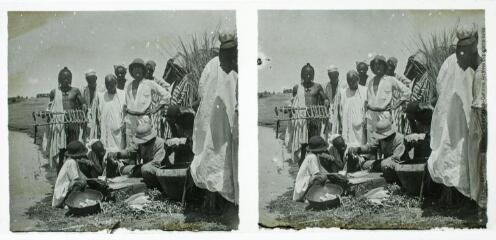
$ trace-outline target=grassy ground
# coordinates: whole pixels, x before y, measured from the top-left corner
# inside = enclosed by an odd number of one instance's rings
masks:
[[[461,207],[453,207],[449,208],[436,205],[428,205],[426,200],[423,202],[417,197],[410,196],[405,194],[398,185],[390,184],[385,187],[390,194],[390,197],[383,201],[383,205],[378,205],[370,202],[359,195],[350,194],[341,198],[341,206],[334,208],[320,211],[308,209],[307,204],[292,201],[292,188],[269,204],[268,208],[270,212],[279,214],[276,225],[261,225],[264,227],[276,227],[300,229],[311,227],[338,228],[349,229],[427,229],[447,227],[458,228],[484,228],[487,221],[485,214],[480,212],[472,205],[465,205]],[[366,191],[360,186],[354,186],[351,191],[359,193]],[[297,172],[297,165],[293,165],[290,170],[291,175],[295,176]]]
[[[67,215],[68,209],[56,209],[51,207],[52,193],[47,194],[42,201],[34,203],[26,213],[30,219],[37,220],[38,224],[34,229],[38,231],[95,231],[118,228],[123,228],[145,230],[153,229],[168,230],[213,231],[223,231],[237,229],[238,219],[237,209],[233,207],[228,208],[223,212],[217,213],[205,212],[202,208],[194,205],[184,210],[178,203],[165,200],[157,192],[147,192],[153,200],[142,212],[131,208],[121,201],[130,195],[126,193],[117,194],[114,202],[104,202],[102,206],[102,212],[94,215],[83,217],[76,217]],[[23,131],[33,138],[34,134],[32,112],[45,109],[48,99],[42,98],[40,99],[31,99],[18,103],[9,104],[9,122],[8,126],[10,131]],[[56,179],[55,170],[45,166],[47,180],[53,185]],[[39,129],[36,144],[40,145],[43,129]],[[17,159],[8,159],[12,162]]]
[[[307,210],[307,204],[292,201],[293,188],[289,188],[285,193],[270,202],[268,208],[269,212],[279,216],[274,223],[261,223],[261,227],[275,227],[300,229],[308,227],[333,227],[349,229],[428,229],[442,227],[465,228],[484,228],[487,220],[484,212],[480,212],[472,203],[450,208],[436,204],[428,200],[422,201],[417,197],[407,195],[396,185],[386,185],[391,196],[380,205],[373,204],[357,195],[342,196],[341,206],[336,208],[322,211]],[[273,109],[286,103],[291,95],[278,94],[259,99],[259,125],[273,127],[275,117]],[[295,179],[298,169],[297,165],[291,165],[289,172]],[[363,192],[358,185],[353,192]]]
[[[232,218],[232,212],[227,211],[222,214],[208,215],[200,208],[195,206],[184,209],[179,203],[169,201],[163,198],[158,190],[150,190],[145,193],[152,201],[146,205],[142,210],[132,208],[123,201],[131,195],[125,192],[117,192],[115,195],[115,200],[102,203],[102,210],[100,213],[87,216],[72,216],[67,209],[54,208],[50,207],[52,198],[51,194],[47,195],[43,200],[30,208],[27,213],[30,218],[39,219],[40,225],[35,227],[41,231],[66,231],[70,232],[112,230],[119,228],[125,228],[131,230],[172,230],[177,231],[181,230],[196,231],[226,231],[238,228]]]

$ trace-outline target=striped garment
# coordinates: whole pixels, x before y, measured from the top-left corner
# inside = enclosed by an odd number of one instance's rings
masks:
[[[171,100],[170,105],[177,105],[183,107],[191,108],[193,103],[197,98],[197,92],[194,83],[192,74],[186,74],[180,81],[174,82],[171,88]],[[164,121],[164,138],[167,139],[171,138],[172,136],[170,129],[166,121]],[[167,105],[165,111],[163,112],[167,112]]]
[[[412,84],[413,84],[412,89],[412,93],[410,99],[411,102],[428,103],[429,103],[434,96],[435,94],[435,87],[427,72],[425,72],[420,78],[415,80]]]

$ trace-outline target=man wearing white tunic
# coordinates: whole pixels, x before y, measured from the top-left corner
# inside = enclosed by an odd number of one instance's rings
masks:
[[[366,94],[366,87],[358,84],[359,79],[358,72],[352,70],[347,73],[347,79],[348,87],[342,89],[341,88],[336,100],[337,104],[337,109],[336,113],[337,119],[333,126],[333,133],[339,132],[348,146],[357,146],[365,144],[366,140],[364,132],[364,122]]]
[[[170,99],[170,93],[154,81],[144,81],[144,77],[146,72],[146,67],[144,61],[137,57],[129,66],[129,71],[134,80],[125,86],[125,103],[126,101],[125,109],[126,143],[128,147],[132,145],[132,140],[134,137],[137,126],[146,122],[146,121],[150,121],[151,124],[150,116],[161,109],[163,105],[167,104]],[[160,98],[159,104],[152,107],[152,95],[156,93]]]
[[[106,149],[114,150],[120,150],[126,147],[125,143],[123,140],[123,109],[125,102],[124,90],[117,89],[117,76],[110,74],[105,77],[105,82],[106,92],[99,94],[93,103],[100,128],[100,140]]]
[[[217,193],[230,202],[238,204],[237,157],[237,82],[238,78],[237,73],[237,43],[235,34],[231,33],[223,33],[218,37],[221,43],[220,47],[219,56],[209,61],[202,72],[199,84],[199,96],[201,100],[194,122],[193,137],[193,152],[195,155],[191,167],[191,174],[196,186]]]
[[[411,93],[410,89],[394,77],[385,75],[387,65],[385,57],[378,54],[371,62],[370,66],[375,75],[371,79],[367,81],[367,111],[366,115],[367,121],[367,142],[372,141],[372,136],[375,131],[375,127],[377,122],[385,119],[395,123],[392,117],[393,97],[393,91],[399,91],[402,99],[408,99]]]
[[[428,169],[432,180],[449,187],[454,187],[462,194],[476,201],[481,207],[485,207],[485,200],[483,196],[485,189],[485,145],[482,132],[486,127],[485,118],[482,110],[485,109],[485,83],[484,75],[485,65],[477,50],[478,35],[476,26],[464,26],[457,31],[458,40],[456,53],[447,58],[441,67],[436,84],[439,94],[439,99],[434,110],[431,128],[432,139],[431,144],[432,152],[428,162]]]

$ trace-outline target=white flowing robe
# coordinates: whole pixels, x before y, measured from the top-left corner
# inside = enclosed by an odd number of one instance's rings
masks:
[[[438,100],[433,113],[431,127],[431,139],[430,143],[432,152],[428,160],[428,169],[433,181],[443,184],[450,187],[454,187],[464,195],[470,197],[469,170],[468,152],[469,120],[470,107],[472,98],[472,78],[468,76],[474,73],[469,71],[463,71],[457,63],[456,55],[454,54],[445,60],[440,69],[437,79],[436,87],[439,94]]]
[[[50,161],[50,167],[58,164],[58,156],[61,149],[66,149],[66,136],[65,127],[62,123],[60,124],[54,124],[48,125],[45,131],[44,137],[42,145],[46,147],[46,151],[48,152]],[[58,87],[55,91],[55,95],[53,101],[49,104],[48,111],[55,113],[63,113],[64,111],[63,106],[62,93]],[[64,114],[55,114],[51,116],[53,117],[50,122],[64,122]]]
[[[119,150],[125,148],[125,143],[123,140],[122,132],[123,126],[123,107],[125,104],[125,96],[123,90],[117,89],[115,94],[110,94],[107,92],[99,94],[98,93],[98,97],[94,100],[93,106],[98,110],[95,111],[98,117],[99,122],[100,126],[100,140],[107,150]]]
[[[337,101],[337,114],[340,118],[336,118],[336,122],[333,126],[333,133],[338,133],[338,129],[341,129],[341,135],[347,144],[347,145],[358,146],[365,144],[366,140],[364,134],[364,125],[363,127],[365,111],[364,107],[367,95],[366,91],[367,91],[366,87],[358,85],[358,90],[353,91],[348,87],[340,90]]]
[[[221,68],[218,57],[215,57],[207,63],[202,73],[200,81],[199,92],[201,98],[201,102],[195,117],[193,136],[193,152],[195,155],[191,167],[191,174],[196,186],[206,189],[212,192],[217,192],[228,201],[238,203],[237,157],[236,144],[237,136],[233,136],[237,133],[237,119],[236,114],[237,100],[236,93],[238,76],[236,72],[232,71],[227,75]]]
[[[301,110],[294,110],[292,118],[300,118],[292,120],[288,126],[288,129],[286,137],[288,138],[287,142],[289,143],[288,149],[290,149],[293,158],[293,162],[298,162],[298,158],[296,155],[300,150],[302,144],[308,143],[308,128],[306,116],[306,109]],[[291,107],[296,108],[306,108],[304,86],[298,85],[296,94],[292,100]]]

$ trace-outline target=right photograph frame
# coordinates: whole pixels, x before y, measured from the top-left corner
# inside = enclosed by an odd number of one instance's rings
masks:
[[[427,229],[448,227],[453,228],[487,228],[487,182],[486,173],[487,131],[485,10],[443,10],[258,10],[258,116],[259,180],[259,227],[264,228],[284,228],[303,229],[308,227],[354,229]]]

